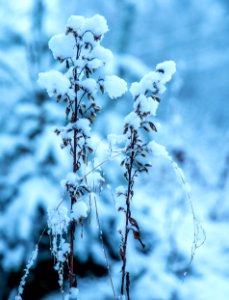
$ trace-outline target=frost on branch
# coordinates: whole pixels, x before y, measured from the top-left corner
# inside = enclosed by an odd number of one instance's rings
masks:
[[[53,54],[54,58],[61,62],[65,67],[65,71],[62,73],[54,70],[39,74],[38,82],[46,89],[50,97],[55,96],[57,100],[66,103],[66,117],[69,121],[69,124],[55,131],[62,139],[61,148],[68,147],[71,154],[78,157],[74,167],[76,172],[87,160],[94,148],[88,146],[90,137],[90,127],[100,109],[96,102],[96,97],[99,91],[102,93],[106,92],[111,99],[117,98],[123,95],[127,90],[127,85],[125,81],[117,76],[106,73],[105,66],[111,62],[112,58],[112,54],[110,50],[103,47],[100,43],[108,29],[107,23],[104,16],[96,15],[90,18],[85,18],[81,16],[71,16],[67,21],[65,34],[58,34],[51,38],[49,42],[49,46]],[[75,148],[74,139],[80,147]]]
[[[67,208],[63,206],[58,207],[60,208],[49,209],[48,214],[48,232],[51,237],[51,252],[55,259],[55,264],[54,268],[58,273],[59,278],[58,282],[62,292],[63,292],[64,276],[64,265],[70,252],[70,245],[67,241],[67,234],[70,221],[68,214]]]
[[[61,236],[67,233],[69,222],[68,212],[67,208],[62,205],[57,209],[49,209],[48,214],[48,227],[51,234],[55,236]],[[52,250],[56,250],[57,249],[55,245]]]
[[[117,188],[116,193],[117,197],[116,206],[118,210],[122,215],[120,217],[120,224],[118,230],[120,237],[120,255],[122,260],[121,277],[120,299],[129,298],[130,288],[130,275],[127,269],[127,246],[129,233],[131,232],[133,236],[140,244],[144,248],[145,246],[141,238],[141,231],[137,221],[132,215],[131,209],[131,205],[134,195],[134,188],[136,177],[143,173],[147,173],[151,165],[150,155],[152,152],[156,155],[166,156],[167,152],[163,146],[157,144],[153,141],[149,143],[150,137],[149,133],[157,131],[153,118],[156,114],[160,101],[159,95],[165,91],[165,85],[172,77],[176,70],[175,63],[171,61],[167,61],[156,66],[156,70],[145,75],[140,81],[132,84],[130,90],[134,100],[133,111],[128,114],[124,120],[124,126],[123,135],[126,141],[125,147],[119,150],[125,153],[121,165],[124,169],[124,177],[126,181],[126,187],[121,187]],[[116,141],[120,140],[117,136]],[[111,138],[115,141],[114,137]]]
[[[24,275],[23,276],[21,279],[18,289],[18,292],[16,298],[15,296],[15,300],[22,300],[22,296],[24,289],[24,287],[26,283],[26,279],[28,276],[31,268],[36,260],[38,253],[38,246],[37,244],[26,266]]]
[[[110,50],[105,48],[100,45],[104,35],[109,30],[105,18],[99,15],[96,15],[91,18],[85,18],[81,16],[71,16],[67,22],[65,34],[58,34],[52,37],[49,42],[49,47],[51,50],[55,59],[66,63],[66,69],[70,71],[61,76],[59,72],[55,71],[40,74],[39,83],[44,87],[45,87],[50,97],[54,95],[57,96],[70,93],[68,101],[75,100],[71,97],[76,91],[80,98],[85,92],[84,96],[91,97],[95,97],[97,91],[101,90],[102,92],[106,91],[109,97],[113,99],[121,96],[128,90],[125,81],[116,76],[105,74],[104,66],[112,61],[112,54]],[[70,79],[70,87],[66,78]],[[94,77],[93,79],[87,80],[84,78],[90,78]],[[69,86],[72,91],[68,91]],[[95,112],[92,108],[89,109]]]
[[[156,70],[145,75],[139,82],[135,82],[131,84],[130,91],[134,100],[134,112],[127,116],[125,120],[125,130],[128,131],[128,128],[135,127],[140,127],[147,132],[151,130],[157,131],[156,127],[152,121],[151,121],[153,116],[156,116],[157,111],[160,101],[159,95],[163,93],[166,89],[165,84],[170,81],[172,77],[176,70],[176,64],[172,61],[166,61],[161,63],[156,66]],[[138,115],[140,119],[140,125],[138,118],[137,120],[136,115]]]
[[[166,61],[162,63],[161,63],[156,66],[156,70],[145,75],[140,81],[141,82],[135,82],[131,85],[130,90],[131,94],[135,100],[140,95],[145,95],[146,97],[150,97],[155,100],[158,100],[158,94],[162,94],[166,89],[165,84],[170,81],[172,77],[176,70],[176,66],[174,62],[172,61]]]
[[[72,172],[68,174],[62,182],[64,190],[64,197],[57,209],[49,210],[48,215],[48,226],[52,244],[52,253],[55,258],[55,267],[59,276],[59,285],[63,293],[64,273],[64,264],[68,262],[69,276],[69,286],[73,288],[77,288],[77,283],[73,258],[74,252],[74,243],[76,226],[83,223],[88,215],[88,207],[87,202],[92,192],[99,192],[104,180],[99,169],[93,165],[93,158],[94,146],[91,140],[91,126],[100,110],[100,106],[95,102],[99,92],[102,94],[106,93],[112,99],[122,96],[127,90],[127,84],[123,79],[111,74],[107,74],[105,67],[111,62],[112,56],[111,51],[100,45],[104,35],[108,30],[106,19],[98,14],[90,18],[85,18],[81,16],[71,16],[67,21],[65,33],[58,34],[52,37],[49,42],[49,47],[53,54],[53,57],[61,63],[63,72],[53,70],[39,74],[38,82],[46,89],[50,97],[55,97],[58,102],[63,102],[65,109],[66,125],[55,129],[55,133],[61,138],[61,148],[66,148],[72,158]],[[66,199],[69,204],[69,212],[62,204]],[[72,298],[72,289],[68,295],[69,299],[77,298],[77,295]]]

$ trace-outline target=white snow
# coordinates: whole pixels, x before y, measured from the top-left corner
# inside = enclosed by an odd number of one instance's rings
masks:
[[[147,91],[156,92],[156,90],[153,84],[158,82],[160,78],[160,74],[156,72],[150,72],[143,76],[139,83],[135,82],[131,84],[130,91],[131,93],[134,98],[139,95],[142,94],[143,94]]]
[[[91,128],[90,127],[90,123],[88,119],[84,118],[80,119],[71,127],[78,129],[79,129],[87,135],[91,134],[90,133]]]
[[[141,94],[145,94],[146,92],[150,92],[154,94],[162,94],[166,89],[165,84],[170,81],[172,77],[176,70],[176,66],[175,62],[171,61],[166,61],[162,63],[161,63],[156,66],[156,71],[153,71],[146,74],[140,81],[141,82],[133,82],[130,88],[130,91],[134,99],[135,98]]]
[[[30,270],[34,263],[37,257],[38,253],[38,245],[36,245],[34,251],[33,251],[31,256],[28,262],[24,271],[26,271],[21,279],[18,289],[18,292],[16,298],[15,296],[15,300],[21,300],[22,298],[21,296],[24,290],[24,287],[26,283],[26,278],[28,277]]]
[[[75,203],[74,204],[72,208],[71,217],[71,218],[77,221],[81,218],[87,218],[88,214],[88,208],[87,204],[83,201],[79,201]]]
[[[141,84],[141,88],[142,88],[144,92],[148,90],[153,92],[156,91],[154,84],[154,83],[158,83],[160,79],[160,74],[157,73],[159,72],[155,72],[154,71],[150,72],[144,76],[143,77],[140,82]]]
[[[66,261],[66,256],[69,252],[70,254],[70,244],[65,242],[62,238],[60,244],[61,245],[59,245],[57,254],[57,258],[58,262],[61,262],[62,263]]]
[[[97,58],[96,58],[92,59],[93,60],[87,62],[87,64],[88,68],[92,70],[93,71],[98,69],[104,66],[104,62],[101,60]]]
[[[159,105],[159,102],[153,99],[151,98],[153,97],[146,97],[145,95],[141,94],[140,94],[134,103],[134,107],[136,111],[138,105],[140,105],[140,111],[144,113],[149,113],[154,116],[156,116],[157,109]]]
[[[81,16],[72,16],[68,19],[66,27],[69,29],[73,30],[77,35],[81,35],[82,36],[85,32],[89,31],[91,32],[97,37],[104,35],[108,30],[108,27],[106,19],[102,16],[97,14],[90,18],[85,18]]]
[[[69,34],[68,35],[62,34],[57,34],[52,37],[49,42],[49,47],[52,52],[55,59],[61,58],[59,59],[64,59],[68,58],[73,57],[76,55],[76,46],[75,48],[76,42],[73,36]]]
[[[140,127],[141,123],[141,119],[139,117],[135,112],[132,112],[126,116],[124,120],[124,123],[127,124],[132,127],[136,130]]]
[[[67,29],[71,29],[79,35],[80,35],[84,32],[85,18],[82,16],[72,15],[67,21],[66,27]]]
[[[69,172],[64,180],[62,182],[64,183],[61,185],[69,184],[73,185],[77,185],[80,179],[78,175],[79,174],[77,174],[73,172]]]
[[[87,31],[92,31],[96,36],[100,36],[104,34],[109,30],[108,27],[106,19],[102,16],[98,14],[97,14],[90,18],[88,18],[86,19],[85,26],[84,30]]]
[[[86,32],[84,33],[82,38],[85,44],[89,44],[90,46],[88,47],[92,48],[90,47],[95,47],[95,45],[99,42],[97,41],[96,41],[94,36],[93,33],[88,31],[89,32]]]
[[[120,97],[127,92],[127,83],[122,79],[117,76],[113,75],[109,75],[111,76],[106,76],[104,82],[104,86],[105,90],[108,94],[108,96],[112,99]]]
[[[159,73],[161,73],[162,78],[161,79],[162,82],[165,83],[169,82],[172,78],[172,77],[176,71],[176,65],[174,61],[164,61],[164,62],[157,64],[156,69]]]
[[[79,82],[79,85],[85,89],[88,93],[89,94],[90,94],[95,96],[98,90],[97,83],[95,79],[91,78],[88,78]]]
[[[112,52],[108,49],[103,47],[104,46],[98,45],[93,48],[93,50],[85,57],[92,59],[96,58],[101,60],[104,64],[107,63],[108,63],[112,60],[113,56]]]
[[[75,67],[79,68],[79,70],[81,70],[87,65],[87,61],[83,59],[82,59],[81,55],[77,60],[74,61]]]
[[[66,242],[66,234],[68,230],[68,226],[70,222],[70,219],[68,215],[68,211],[66,207],[62,204],[62,200],[59,205],[56,208],[52,209],[48,209],[48,232],[50,237],[51,247],[51,252],[55,259],[55,264],[54,268],[58,273],[58,281],[60,288],[63,284],[63,275],[62,270],[63,264],[66,260],[67,255],[70,251],[70,246],[68,242]]]
[[[154,156],[163,157],[168,158],[169,156],[168,152],[164,146],[154,141],[151,141],[148,145],[148,147],[152,152]]]
[[[70,82],[62,73],[55,70],[49,70],[51,71],[40,73],[39,72],[38,84],[39,84],[46,89],[49,96],[51,97],[55,95],[57,95],[55,96],[61,95],[61,96],[69,92]]]
[[[67,232],[68,227],[70,220],[68,216],[68,211],[66,207],[62,205],[57,209],[56,208],[52,209],[48,208],[48,226],[51,231],[53,235],[61,235],[64,233],[62,232]]]
[[[130,87],[130,90],[129,88],[131,95],[132,93],[133,98],[134,98],[140,94],[145,92],[141,89],[141,86],[139,82],[133,82]]]

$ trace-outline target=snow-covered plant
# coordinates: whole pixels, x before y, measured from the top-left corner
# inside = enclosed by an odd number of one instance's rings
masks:
[[[118,77],[114,75],[107,74],[106,66],[112,59],[112,52],[100,45],[104,35],[108,30],[106,19],[98,14],[90,18],[85,18],[81,16],[71,16],[67,21],[65,33],[53,36],[49,42],[49,46],[55,59],[59,61],[62,65],[62,72],[54,70],[39,74],[39,78],[38,82],[46,89],[50,97],[55,97],[58,102],[64,103],[65,107],[66,125],[55,130],[56,134],[61,137],[61,147],[68,149],[72,159],[72,170],[63,181],[63,186],[68,197],[70,206],[70,214],[67,214],[67,210],[63,207],[49,212],[49,220],[48,222],[49,232],[52,239],[52,253],[55,258],[55,266],[59,275],[59,283],[62,288],[63,284],[63,263],[69,263],[69,282],[70,288],[69,299],[77,298],[78,292],[76,292],[77,284],[75,267],[73,262],[74,252],[74,240],[76,225],[82,224],[88,214],[87,195],[96,187],[96,183],[90,184],[86,175],[88,167],[92,166],[92,161],[93,145],[90,141],[91,133],[91,126],[100,110],[100,108],[96,102],[96,96],[99,91],[103,94],[105,91],[111,99],[122,96],[127,90],[126,82]],[[101,177],[97,173],[95,182],[101,182]]]
[[[70,252],[70,244],[66,241],[68,237],[66,237],[70,220],[68,216],[67,207],[62,206],[58,208],[53,210],[50,209],[48,212],[48,224],[49,232],[48,232],[51,237],[51,252],[55,260],[55,264],[54,268],[58,273],[59,278],[59,282],[58,282],[62,292],[64,291],[63,287],[64,281],[64,264],[67,260]]]
[[[150,133],[157,130],[153,119],[156,114],[160,100],[159,95],[165,91],[165,85],[172,77],[176,70],[175,62],[171,61],[167,61],[157,65],[156,70],[145,75],[140,82],[136,82],[131,85],[130,89],[134,102],[134,108],[132,112],[125,117],[124,124],[124,130],[123,135],[115,138],[115,144],[123,142],[125,146],[121,149],[124,153],[124,159],[120,162],[124,169],[124,175],[126,182],[126,186],[119,186],[116,191],[118,199],[117,204],[117,209],[121,212],[123,221],[124,224],[119,229],[119,233],[121,237],[120,250],[120,254],[122,261],[121,276],[120,299],[130,299],[130,274],[127,270],[127,259],[128,237],[130,232],[132,232],[135,239],[138,240],[143,248],[146,247],[142,241],[139,224],[131,213],[131,203],[134,196],[134,188],[136,177],[147,172],[151,166],[150,161],[151,161],[152,149],[150,141],[151,137]]]
[[[24,274],[21,279],[18,289],[17,296],[16,294],[15,300],[22,300],[22,297],[21,297],[24,290],[24,285],[25,287],[26,280],[29,274],[30,270],[34,263],[37,257],[38,253],[38,245],[36,245],[34,251],[33,250],[32,254],[27,263]]]

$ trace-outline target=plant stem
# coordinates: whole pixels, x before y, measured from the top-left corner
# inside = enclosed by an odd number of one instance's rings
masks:
[[[123,254],[122,260],[123,262],[122,267],[122,271],[121,290],[121,295],[124,295],[124,291],[126,272],[127,250],[127,246],[129,230],[129,218],[131,217],[130,202],[132,195],[133,182],[132,173],[134,158],[134,156],[135,134],[133,132],[131,138],[131,154],[129,163],[127,168],[128,174],[128,187],[126,199],[126,216],[125,231],[123,247]],[[129,295],[128,296],[128,300],[130,300]]]
[[[74,238],[76,227],[75,221],[73,220],[72,219],[70,226],[70,261],[69,278],[69,282],[70,288],[75,287],[77,287],[77,280],[74,271]],[[77,160],[77,129],[74,129],[73,138],[73,172],[76,173],[78,169]],[[76,87],[75,86],[76,95],[75,99],[74,108],[75,121],[77,121],[78,115],[78,103]],[[75,197],[71,197],[71,211],[73,206],[76,201]]]
[[[106,265],[108,270],[109,277],[112,289],[114,300],[117,299],[116,296],[113,281],[111,273],[110,265],[109,264],[108,257],[104,243],[102,231],[99,216],[97,204],[96,197],[94,196],[95,209],[96,213],[96,218],[99,231],[99,235],[101,242],[104,255],[106,261]]]

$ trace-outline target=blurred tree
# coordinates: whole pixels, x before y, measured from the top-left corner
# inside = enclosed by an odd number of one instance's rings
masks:
[[[44,64],[48,64],[47,47],[47,37],[44,30],[45,7],[42,0],[36,0],[28,9],[26,18],[31,21],[31,26],[22,31],[16,26],[8,27],[6,18],[5,30],[1,51],[5,52],[4,59],[1,63],[1,71],[4,75],[5,81],[1,83],[1,88],[4,92],[2,96],[8,100],[3,102],[1,125],[1,133],[0,137],[1,147],[0,167],[1,171],[0,186],[1,190],[0,255],[1,266],[0,275],[3,279],[0,284],[0,299],[6,299],[9,292],[19,281],[19,274],[33,246],[46,222],[46,213],[47,205],[55,201],[58,194],[54,187],[58,180],[58,173],[56,168],[60,168],[59,158],[56,159],[58,149],[55,140],[51,140],[48,134],[48,128],[59,116],[59,112],[52,103],[51,113],[47,111],[46,95],[38,88],[36,83],[38,71],[42,69]],[[5,8],[10,10],[13,24],[17,24],[24,15],[17,16],[17,20],[13,20],[13,12],[6,4]]]

